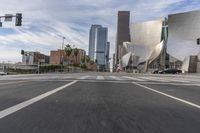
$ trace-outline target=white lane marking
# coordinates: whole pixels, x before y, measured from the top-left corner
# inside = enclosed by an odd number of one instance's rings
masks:
[[[102,76],[97,76],[96,80],[97,79],[98,80],[102,80],[106,79]]]
[[[120,78],[115,76],[108,76],[111,78],[115,80],[124,80]]]
[[[142,82],[139,84],[142,84],[146,85],[144,84],[149,85],[147,84],[154,85],[171,85],[184,86],[194,86],[197,84],[190,84],[184,83],[186,84],[180,83],[169,83],[155,82]]]
[[[186,104],[197,108],[200,109],[200,105],[195,104],[193,103],[180,98],[178,98],[174,96],[164,93],[160,91],[158,91],[154,89],[140,84],[135,82],[131,82],[134,84],[141,87],[151,91],[162,95],[170,98],[178,101]]]
[[[145,81],[147,80],[139,79],[134,77],[122,76],[125,78],[138,81]]]
[[[29,82],[31,81],[14,81],[16,82],[12,82],[0,83],[0,85],[4,85],[11,84],[22,83]]]
[[[4,110],[0,111],[0,119],[1,119],[11,114],[15,113],[15,112],[20,110],[30,105],[43,99],[59,91],[63,90],[63,89],[72,85],[76,83],[77,81],[75,80],[67,84],[57,88],[53,90],[52,90],[40,95],[28,100],[13,106]]]
[[[88,75],[80,77],[77,79],[86,79],[90,77],[91,76]]]

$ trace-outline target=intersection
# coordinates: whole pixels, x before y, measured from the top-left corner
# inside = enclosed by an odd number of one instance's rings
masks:
[[[176,133],[178,132],[185,133],[191,132],[196,133],[200,130],[199,126],[200,120],[200,75],[156,75],[150,74],[102,73],[91,73],[54,74],[28,75],[16,75],[0,76],[0,132],[3,133],[56,133],[61,133],[66,132],[70,133],[79,132],[85,132],[89,133],[98,132],[110,133],[133,132],[144,132],[153,133],[157,132]]]

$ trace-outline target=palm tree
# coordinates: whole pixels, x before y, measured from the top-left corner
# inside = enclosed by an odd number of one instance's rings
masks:
[[[79,53],[79,51],[76,47],[75,49],[74,47],[73,52],[76,59],[76,65],[77,63],[77,57]]]
[[[70,62],[69,59],[70,54],[71,56],[72,50],[72,49],[70,45],[68,45],[70,44],[66,45],[64,50],[66,55],[68,59],[68,64]]]
[[[85,56],[82,56],[81,59],[81,63],[84,64],[85,62]]]
[[[95,62],[92,60],[90,60],[90,65],[94,65]]]
[[[86,62],[89,63],[90,62],[90,58],[87,54],[86,58]]]

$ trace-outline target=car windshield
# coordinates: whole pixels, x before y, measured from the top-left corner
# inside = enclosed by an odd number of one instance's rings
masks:
[[[0,133],[200,133],[200,0],[1,0],[0,7]]]

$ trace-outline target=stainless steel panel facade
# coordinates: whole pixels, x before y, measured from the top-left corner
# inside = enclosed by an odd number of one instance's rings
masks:
[[[199,38],[200,36],[200,10],[198,11],[194,11],[183,13],[176,14],[172,14],[168,16],[168,31],[169,29],[168,38],[167,49],[167,53],[176,58],[182,61],[184,61],[185,58],[191,55],[197,55],[200,51],[200,45],[197,45],[197,38]]]
[[[141,23],[131,24],[131,29],[130,27],[131,33],[131,42],[134,46],[134,53],[135,55],[140,57],[139,62],[147,61],[151,55],[152,52],[155,48],[161,41],[162,30],[163,20],[164,19],[159,19],[161,20],[150,21]]]

